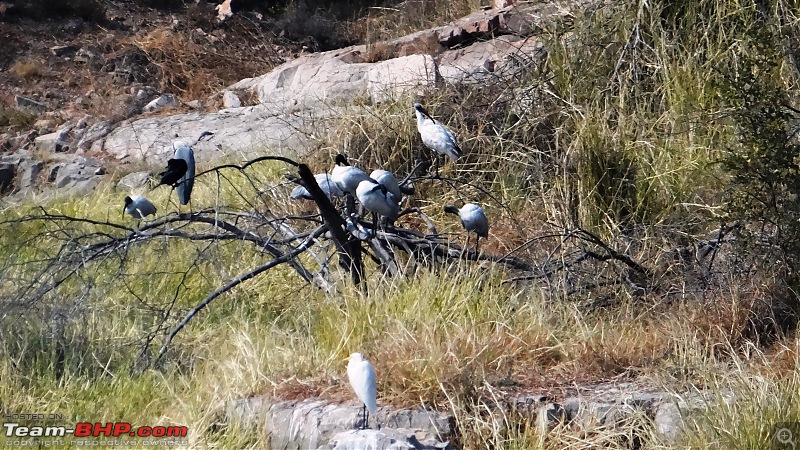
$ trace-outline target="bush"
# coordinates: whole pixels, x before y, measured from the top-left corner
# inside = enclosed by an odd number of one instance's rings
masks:
[[[800,111],[790,106],[793,95],[789,81],[785,74],[786,68],[792,67],[794,74],[799,69],[787,55],[786,42],[797,42],[799,35],[790,29],[778,26],[786,18],[770,16],[767,12],[754,13],[743,35],[736,64],[724,69],[719,78],[721,98],[733,109],[731,117],[739,135],[739,141],[731,144],[722,162],[733,179],[727,194],[730,218],[744,219],[749,226],[743,229],[741,247],[755,258],[762,269],[776,274],[781,285],[777,290],[784,292],[768,305],[768,311],[761,311],[772,325],[785,332],[795,328],[800,307],[797,294],[800,283],[800,206],[800,146],[797,139]]]

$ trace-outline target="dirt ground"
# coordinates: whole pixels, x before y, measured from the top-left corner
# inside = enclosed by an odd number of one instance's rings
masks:
[[[254,11],[240,11],[223,22],[218,21],[215,6],[204,2],[169,11],[150,8],[133,1],[105,0],[101,3],[85,0],[74,4],[88,3],[97,9],[31,11],[31,4],[23,2],[0,2],[0,99],[0,152],[11,152],[31,141],[30,129],[39,135],[50,132],[67,120],[89,117],[89,121],[106,120],[118,121],[140,114],[142,106],[163,92],[178,96],[181,109],[213,109],[221,104],[221,89],[241,79],[261,74],[304,51],[302,40],[294,41],[274,32],[276,21]],[[25,0],[40,3],[46,8],[46,0]]]

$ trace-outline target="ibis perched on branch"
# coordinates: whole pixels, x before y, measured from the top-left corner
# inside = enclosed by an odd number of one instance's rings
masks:
[[[462,151],[455,138],[454,134],[446,127],[437,121],[418,103],[414,103],[413,107],[417,118],[417,128],[425,146],[436,152],[435,169],[438,177],[439,159],[440,155],[444,155],[455,161],[462,155]]]

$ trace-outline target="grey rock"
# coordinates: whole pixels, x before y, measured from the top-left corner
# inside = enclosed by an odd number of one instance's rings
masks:
[[[61,189],[67,190],[73,193],[82,193],[90,191],[100,182],[101,177],[94,175],[98,168],[91,166],[87,166],[82,163],[70,163],[62,166],[58,171],[55,178],[55,187]]]
[[[262,396],[233,401],[227,406],[227,420],[245,426],[263,423],[270,436],[269,448],[294,449],[318,448],[331,442],[334,437],[343,432],[354,428],[361,409],[360,405],[332,405],[316,399],[296,401],[271,402]],[[454,419],[446,414],[420,410],[395,410],[382,406],[374,416],[370,416],[370,422],[374,427],[377,421],[381,424],[381,431],[385,434],[397,432],[407,437],[412,434],[417,441],[424,442],[432,440],[440,444],[454,434]]]
[[[535,37],[502,36],[490,41],[476,43],[461,49],[449,51],[441,55],[438,66],[439,74],[444,82],[454,84],[485,83],[493,80],[499,82],[504,77],[514,74],[525,68],[532,67],[542,64],[547,56],[543,43]]]
[[[367,90],[373,103],[387,100],[400,94],[418,89],[424,90],[434,86],[436,79],[436,65],[431,55],[410,55],[376,63],[366,71]]]
[[[44,163],[40,161],[26,160],[20,167],[18,179],[18,185],[19,189],[24,190],[30,188],[35,185],[39,175],[44,168]]]
[[[658,407],[653,421],[657,431],[669,441],[677,441],[680,436],[685,425],[684,419],[680,409],[677,403],[670,402],[663,404]]]
[[[295,157],[300,154],[311,134],[325,116],[320,112],[316,114],[285,114],[272,112],[262,105],[236,108],[211,113],[197,112],[160,117],[152,117],[124,122],[117,127],[103,140],[102,149],[115,158],[139,161],[159,161],[160,165],[173,151],[171,146],[177,135],[188,141],[194,141],[204,130],[216,133],[212,139],[200,142],[195,148],[195,157],[198,163],[213,161],[230,154],[240,154],[246,156],[262,154],[266,148],[288,157]],[[331,109],[326,116],[337,113]]]
[[[62,56],[68,56],[75,53],[79,49],[75,46],[71,45],[58,45],[56,46],[50,47],[50,51],[53,56],[61,57]]]
[[[223,107],[227,109],[228,108],[236,108],[241,107],[241,102],[238,96],[232,91],[226,90],[223,94]]]
[[[331,438],[330,443],[320,446],[319,449],[343,450],[359,450],[363,449],[380,450],[423,450],[446,449],[450,448],[449,443],[430,440],[423,442],[417,439],[413,430],[401,429],[384,429],[380,430],[350,430],[338,433]]]
[[[76,145],[78,151],[84,151],[90,148],[94,142],[106,136],[112,130],[113,126],[109,121],[100,121],[89,127],[81,136]]]
[[[143,171],[145,172],[136,172],[126,175],[120,179],[116,186],[117,190],[127,192],[133,191],[145,186],[150,176],[149,172]]]
[[[43,113],[47,110],[47,106],[35,100],[24,97],[17,95],[14,96],[15,105],[17,108],[26,111],[36,113]]]
[[[62,130],[36,137],[34,140],[34,144],[38,150],[49,153],[52,152],[62,152],[68,149],[67,145],[69,132],[66,130]]]
[[[81,48],[81,49],[77,51],[74,57],[74,61],[84,63],[86,64],[91,63],[99,62],[99,59],[95,53],[89,50]]]
[[[178,101],[177,97],[171,94],[162,94],[162,95],[146,104],[143,108],[143,112],[150,112],[157,111],[166,107],[174,106],[178,106]]]
[[[47,179],[48,182],[55,182],[61,169],[63,165],[61,164],[57,164],[53,166],[52,166],[50,170],[50,172]]]

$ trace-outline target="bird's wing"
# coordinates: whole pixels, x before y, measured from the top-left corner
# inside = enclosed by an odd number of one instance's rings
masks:
[[[458,144],[454,135],[451,130],[450,130],[446,127],[442,125],[439,125],[444,134],[445,138],[455,149],[460,155],[461,151],[460,147]]]
[[[365,404],[370,412],[373,413],[377,410],[377,390],[375,373],[371,365],[368,361],[364,361],[361,365],[360,371],[361,369],[365,381],[364,386],[364,391],[362,400]]]

